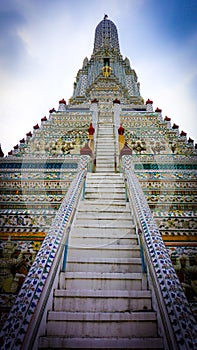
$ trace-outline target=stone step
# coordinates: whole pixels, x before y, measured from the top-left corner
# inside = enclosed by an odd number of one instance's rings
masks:
[[[115,153],[115,147],[113,143],[112,142],[108,143],[104,142],[106,143],[101,144],[97,144],[96,149],[96,154],[97,154],[99,150],[101,152],[110,151],[112,155],[113,154]]]
[[[115,168],[110,167],[112,168],[107,168],[99,167],[101,168],[97,167],[96,170],[97,173],[101,172],[99,173],[102,173],[104,171],[108,171],[110,173],[114,173],[115,169]]]
[[[115,136],[113,130],[98,129],[97,136],[97,142],[100,143],[100,141],[104,139],[104,138],[106,139],[110,138],[108,139],[113,140],[115,139]]]
[[[97,144],[96,151],[97,153],[100,149],[100,151],[106,151],[106,150],[114,153],[114,145],[112,143],[106,144],[108,143],[104,143],[102,144]]]
[[[114,153],[108,154],[110,155],[102,154],[98,155],[98,151],[97,153],[96,160],[98,161],[99,160],[103,160],[101,159],[105,160],[110,159],[114,159]]]
[[[120,229],[124,227],[129,229],[133,227],[133,220],[130,218],[126,219],[128,220],[121,221],[119,218],[118,220],[112,219],[114,220],[108,219],[96,219],[98,218],[92,219],[94,218],[90,219],[81,218],[77,216],[75,224],[75,226],[80,227],[89,227],[87,228],[98,227],[98,228],[107,227],[113,228],[115,227]]]
[[[97,175],[93,173],[89,173],[87,174],[87,178],[95,178],[100,177],[102,176],[106,178],[110,178],[111,180],[111,178],[118,179],[123,178],[123,175],[121,174],[115,174],[117,173],[111,174],[110,175],[106,172],[103,172],[103,174],[98,176],[99,175]]]
[[[78,212],[87,212],[91,213],[104,212],[113,212],[120,213],[118,212],[125,213],[130,213],[130,211],[129,207],[123,206],[116,206],[114,209],[114,206],[108,206],[101,204],[95,204],[94,202],[90,204],[89,201],[84,201],[86,200],[80,202],[78,209]]]
[[[109,164],[114,164],[114,156],[112,155],[113,156],[109,156],[103,157],[102,155],[102,157],[98,155],[96,158],[96,165],[101,164],[107,163],[107,164],[111,163]]]
[[[97,150],[99,147],[104,148],[111,147],[109,148],[114,149],[115,143],[115,139],[105,138],[103,138],[98,141],[100,142],[97,142],[96,146]]]
[[[113,133],[114,130],[113,125],[105,125],[101,124],[100,126],[99,124],[98,131],[103,132],[109,132]]]
[[[142,312],[107,312],[103,313],[97,312],[77,312],[55,311],[50,311],[48,315],[47,334],[54,335],[60,335],[64,334],[68,337],[103,338],[101,337],[107,338],[116,337],[120,338],[129,337],[157,337],[156,317],[155,312],[150,311]]]
[[[101,139],[105,137],[107,138],[108,136],[110,139],[114,139],[115,138],[113,129],[98,128],[97,135],[97,139],[99,143]]]
[[[139,337],[128,338],[130,337],[119,338],[115,337],[110,339],[108,338],[103,338],[95,337],[95,339],[91,338],[83,337],[85,338],[80,338],[74,337],[68,338],[61,336],[56,336],[50,337],[42,336],[39,341],[39,349],[43,349],[47,350],[52,349],[79,349],[83,350],[92,349],[98,350],[99,349],[126,349],[124,350],[135,349],[146,350],[151,349],[158,350],[163,349],[163,346],[161,338],[153,337],[143,337],[137,338]]]
[[[100,156],[98,153],[98,159],[96,156],[96,166],[100,165],[102,164],[104,168],[110,165],[110,166],[115,164],[115,160],[114,155],[111,154],[110,157],[112,158],[108,158],[108,160],[103,159],[105,158],[99,158]],[[109,154],[108,155],[109,157]]]
[[[100,158],[101,153],[103,157],[103,152],[100,153],[98,152],[97,151],[96,162],[97,167],[99,163],[101,163],[105,165],[106,167],[109,163],[114,165],[115,161],[115,160],[114,154],[111,153],[110,155],[109,153],[105,156],[107,157],[111,157],[107,159],[103,158]]]
[[[104,154],[104,157],[108,157],[113,158],[113,162],[115,158],[114,157],[114,152],[108,153],[110,152],[103,153],[105,152],[101,151],[103,152],[97,151],[96,159],[96,163],[98,159],[99,160],[103,159],[99,157],[102,156],[103,157]]]
[[[114,149],[115,147],[115,139],[113,138],[106,137],[102,137],[101,139],[101,136],[99,142],[97,141],[96,145],[96,149],[100,148],[98,147],[105,148],[109,147],[110,149]]]
[[[70,247],[68,255],[73,257],[74,258],[78,257],[93,258],[96,256],[100,258],[139,258],[140,256],[140,249],[138,245],[129,246],[125,245],[121,245],[121,247],[113,244],[114,245],[109,245],[101,247],[93,247],[87,248],[89,247],[84,247],[74,248]]]
[[[121,230],[118,226],[118,228],[114,227],[115,228],[107,227],[91,227],[91,229],[87,230],[87,227],[80,227],[82,226],[77,227],[76,224],[72,229],[72,230],[70,234],[74,234],[78,236],[85,236],[94,235],[98,237],[98,238],[103,236],[106,237],[114,237],[135,234],[135,227],[134,227],[131,225],[129,229],[127,228],[122,227]]]
[[[111,133],[107,133],[103,131],[104,132],[98,131],[97,138],[97,143],[99,143],[100,144],[103,140],[104,142],[104,140],[113,142],[115,141],[115,137],[114,137],[113,133],[109,132]]]
[[[105,291],[97,290],[80,290],[68,291],[63,289],[59,290],[59,289],[54,291],[54,310],[56,311],[85,312],[87,309],[90,312],[128,312],[148,310],[152,310],[151,299],[151,295],[150,291],[119,291],[103,290]]]
[[[130,245],[128,244],[137,245],[138,243],[137,238],[124,238],[116,237],[118,238],[112,237],[114,238],[98,237],[89,237],[88,233],[87,236],[88,237],[83,237],[73,236],[71,237],[69,242],[69,246],[76,247],[100,247],[107,246],[112,244],[114,245],[118,245],[120,248],[121,250],[122,245]]]
[[[96,272],[62,272],[60,275],[60,289],[73,289],[71,290],[80,289],[85,289],[114,290],[147,290],[147,279],[145,274],[139,272],[133,273],[110,273],[102,272],[104,273]]]
[[[112,168],[114,172],[114,162],[108,162],[107,164],[104,162],[98,162],[100,163],[96,163],[96,168],[97,170],[101,168],[107,170],[105,169],[109,169],[112,170]]]
[[[127,203],[125,201],[125,197],[123,198],[118,198],[120,199],[114,198],[109,198],[111,199],[103,198],[97,198],[93,199],[89,198],[90,199],[84,199],[84,203],[88,203],[90,205],[100,205],[108,207],[112,208],[110,207],[114,206],[112,207],[120,206],[125,207]]]
[[[114,163],[116,162],[112,162],[108,163],[103,162],[99,164],[96,163],[96,166],[97,168],[102,166],[103,170],[103,171],[107,171],[108,173],[108,170],[106,169],[110,168],[114,168]]]
[[[113,130],[98,129],[97,136],[97,142],[100,143],[103,139],[107,139],[109,138],[110,140],[114,140],[115,138]]]
[[[104,157],[108,157],[113,158],[115,157],[114,152],[115,154],[114,149],[110,150],[112,149],[107,148],[104,150],[100,148],[99,147],[96,151],[96,161],[98,157],[98,160],[100,156]]]
[[[94,185],[101,186],[103,185],[105,187],[113,186],[114,187],[118,187],[122,186],[124,189],[124,180],[120,178],[120,179],[107,178],[99,175],[99,174],[94,173],[95,177],[92,178],[88,177],[86,181],[86,186],[91,185],[89,186]]]
[[[113,130],[114,128],[112,123],[108,123],[108,124],[102,122],[101,124],[99,121],[98,126],[98,130],[104,130],[102,131],[109,130],[113,132]]]
[[[91,191],[91,192],[95,191],[98,195],[99,191],[103,192],[107,191],[108,192],[120,192],[125,193],[125,188],[122,183],[119,183],[116,185],[112,182],[109,181],[105,182],[105,178],[103,181],[98,179],[97,181],[91,182],[87,181],[86,184],[86,191]]]
[[[88,258],[88,259],[83,257],[79,258],[79,257],[74,259],[70,255],[69,257],[66,266],[66,271],[69,272],[101,272],[101,273],[105,272],[111,273],[109,272],[121,273],[138,272],[142,272],[141,258],[114,258],[112,259],[108,258],[104,259],[100,258]]]
[[[114,138],[114,132],[113,128],[98,128],[97,134],[98,136],[98,142],[100,141],[100,137],[104,137],[104,136],[112,138]]]
[[[103,160],[101,159],[106,160],[104,159],[109,158],[114,159],[115,155],[114,154],[114,150],[106,149],[107,152],[105,152],[105,151],[101,149],[97,149],[96,154],[96,161],[99,160]]]
[[[92,193],[88,192],[90,193],[85,193],[85,199],[97,199],[99,197],[100,201],[102,199],[118,200],[123,199],[125,200],[125,193],[115,193],[117,192],[112,193],[108,192],[110,193],[101,192],[97,193],[93,192]]]
[[[96,144],[96,150],[100,149],[114,151],[115,149],[115,142],[114,140],[110,140],[106,139],[106,140],[103,139],[102,141]]]
[[[93,193],[95,192],[99,196],[100,193],[112,193],[110,194],[116,193],[125,194],[125,188],[121,185],[123,184],[119,184],[116,186],[112,183],[108,182],[110,183],[105,184],[101,182],[89,183],[90,182],[86,183],[85,193]]]
[[[105,220],[116,221],[118,220],[123,221],[123,220],[130,221],[132,224],[133,222],[130,213],[124,213],[118,212],[120,213],[114,212],[106,212],[100,213],[102,212],[95,212],[91,213],[87,212],[83,211],[85,212],[78,212],[77,218],[76,220]]]
[[[121,183],[122,187],[125,187],[123,178],[118,178],[118,179],[110,177],[111,176],[115,174],[108,174],[108,177],[104,175],[102,174],[104,173],[100,173],[98,174],[94,173],[94,177],[91,177],[87,176],[86,184],[108,184],[106,185],[110,184],[115,187],[120,185]]]
[[[124,238],[135,239],[137,238],[134,225],[130,225],[129,229],[127,228],[122,227],[121,229],[117,227],[109,228],[95,228],[91,227],[88,231],[86,227],[77,227],[76,224],[72,226],[70,234],[70,237],[85,237],[89,238],[93,237],[111,239]]]

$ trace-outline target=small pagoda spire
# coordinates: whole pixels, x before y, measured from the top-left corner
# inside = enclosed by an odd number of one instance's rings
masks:
[[[147,112],[153,112],[153,101],[148,98],[148,100],[146,102],[146,108]]]
[[[59,101],[59,106],[58,111],[65,111],[66,109],[66,102],[64,98]]]

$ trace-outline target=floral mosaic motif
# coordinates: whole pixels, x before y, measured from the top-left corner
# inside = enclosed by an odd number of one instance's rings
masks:
[[[74,174],[73,172],[71,176],[67,178],[71,181],[65,181],[61,179],[61,183],[60,181],[24,181],[26,180],[18,181],[14,181],[10,182],[2,181],[0,183],[0,188],[13,189],[23,189],[21,190],[28,189],[39,189],[43,190],[48,189],[67,189],[69,186],[72,179],[73,176],[74,178]]]
[[[176,217],[172,218],[163,218],[161,223],[160,220],[155,220],[156,224],[157,224],[159,229],[164,230],[164,229],[167,230],[171,229],[172,230],[180,230],[178,229],[185,230],[189,230],[191,229],[195,231],[197,228],[197,218],[191,218],[193,217],[187,218],[181,218]]]
[[[43,171],[38,171],[38,169],[35,173],[34,171],[30,172],[26,171],[22,172],[19,172],[15,171],[14,173],[8,172],[4,172],[0,174],[0,178],[3,179],[9,180],[9,179],[13,180],[14,179],[25,181],[26,180],[57,180],[55,179],[59,180],[61,177],[61,180],[68,180],[75,175],[76,171],[76,169],[71,170],[69,169],[68,173],[66,170],[65,172],[57,170],[58,171],[49,171],[51,172]],[[4,184],[7,185],[7,182]],[[20,182],[16,183],[19,184],[20,184]],[[17,185],[18,188],[19,185]]]
[[[197,329],[195,320],[191,312],[189,305],[167,251],[163,242],[162,237],[155,223],[139,183],[132,169],[131,157],[123,156],[123,167],[125,176],[127,180],[127,184],[131,203],[133,202],[141,225],[149,256],[154,267],[157,279],[159,283],[163,299],[164,304],[167,310],[175,336],[180,348],[195,349],[197,345]]]
[[[152,215],[155,217],[197,217],[197,212],[195,211],[188,211],[180,210],[168,211],[156,209],[153,212],[152,210]]]
[[[64,196],[62,193],[61,195],[55,194],[40,194],[32,195],[34,194],[29,195],[21,194],[16,195],[12,195],[6,194],[8,195],[1,195],[0,197],[0,201],[7,202],[24,202],[28,203],[40,201],[38,202],[61,202]]]
[[[175,180],[173,181],[180,180],[188,180],[186,181],[193,180],[197,180],[197,177],[195,173],[193,172],[186,171],[178,172],[170,170],[169,172],[157,171],[156,173],[153,169],[153,171],[147,171],[141,172],[137,171],[135,172],[137,177],[138,177],[140,181],[142,179],[153,180],[166,180],[164,181],[171,180]]]
[[[159,201],[159,203],[171,203],[169,204],[176,203],[192,203],[197,201],[197,195],[190,195],[192,194],[184,195],[168,194],[164,194],[160,193],[162,194],[155,194],[151,195],[147,194],[146,197],[148,202],[151,203],[155,203]]]
[[[14,214],[10,213],[8,214],[4,214],[0,213],[0,227],[7,227],[5,228],[12,227],[13,229],[17,226],[17,229],[26,227],[33,228],[44,229],[49,227],[51,223],[51,221],[55,214],[53,213],[32,215],[24,214],[23,215],[19,214]]]
[[[190,181],[185,182],[175,181],[154,181],[148,180],[150,181],[144,181],[140,180],[141,187],[145,190],[148,189],[158,189],[162,190],[171,189],[177,190],[178,189],[192,189],[196,188],[196,184],[193,182],[188,182]]]
[[[16,350],[20,349],[24,339],[25,334],[29,326],[30,322],[38,303],[49,273],[52,267],[54,259],[59,247],[74,206],[75,207],[79,197],[86,174],[86,170],[82,170],[75,177],[58,211],[50,229],[41,247],[31,268],[12,308],[8,318],[1,332],[2,349],[11,349],[13,346]],[[88,157],[83,157],[81,164],[81,168],[87,167]]]

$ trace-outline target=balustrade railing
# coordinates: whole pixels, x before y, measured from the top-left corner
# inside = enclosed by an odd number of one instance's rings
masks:
[[[17,297],[16,301],[11,310],[7,320],[0,334],[1,344],[1,350],[37,349],[36,342],[41,331],[43,335],[47,312],[52,304],[53,289],[57,287],[59,272],[65,268],[65,260],[66,256],[64,253],[68,239],[70,229],[80,197],[82,194],[87,171],[88,156],[82,158],[82,164],[80,172],[75,176],[65,197],[56,215],[31,268]]]
[[[140,242],[143,253],[142,258],[145,258],[144,266],[147,270],[149,281],[152,285],[156,300],[157,310],[165,336],[165,349],[180,349],[184,350],[188,349],[197,349],[197,327],[195,319],[192,313],[185,295],[170,258],[163,241],[160,233],[154,221],[149,207],[136,175],[134,173],[130,156],[122,156],[122,167],[126,183],[127,195],[129,199],[133,216],[135,221],[136,229]]]

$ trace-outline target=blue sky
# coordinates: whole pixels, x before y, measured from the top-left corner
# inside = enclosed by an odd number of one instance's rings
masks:
[[[77,72],[81,68],[84,57],[90,58],[93,48],[95,27],[103,18],[105,12],[118,28],[121,53],[129,58],[131,65],[136,71],[141,87],[141,94],[145,100],[149,98],[154,101],[154,108],[158,107],[163,110],[163,116],[167,115],[186,132],[188,136],[197,141],[197,97],[197,0],[93,0],[1,0],[0,5],[0,116],[1,120],[0,141],[5,154],[15,146],[40,120],[53,107],[58,108],[58,101],[64,97],[67,101],[72,95],[73,85]]]

